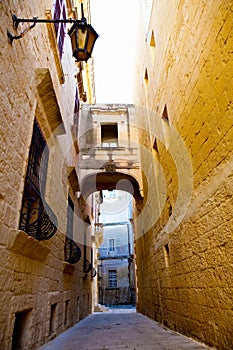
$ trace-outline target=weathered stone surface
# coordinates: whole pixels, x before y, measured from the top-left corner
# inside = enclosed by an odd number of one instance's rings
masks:
[[[12,13],[24,18],[40,17],[45,18],[46,9],[53,11],[53,1],[42,0],[38,2],[11,0],[0,2],[0,30],[2,38],[0,45],[0,164],[1,181],[0,198],[0,310],[0,350],[11,349],[15,323],[22,324],[22,349],[35,349],[73,324],[90,313],[92,309],[91,293],[92,281],[89,275],[83,280],[82,262],[74,265],[70,274],[64,272],[64,246],[67,222],[67,198],[69,192],[73,199],[76,198],[67,177],[67,157],[70,165],[74,166],[77,156],[69,132],[74,119],[74,107],[77,81],[75,77],[77,70],[70,46],[70,39],[66,34],[64,42],[64,50],[61,61],[59,56],[54,56],[58,49],[56,40],[52,42],[46,24],[38,24],[19,40],[14,40],[11,45],[7,39],[7,29],[14,35],[19,35],[29,24],[20,23],[16,32],[12,25]],[[48,165],[45,190],[45,200],[58,218],[58,231],[49,241],[39,242],[19,229],[20,216],[26,175],[34,122],[36,118],[49,149]],[[87,63],[83,70],[87,84],[85,88],[90,104],[94,97],[92,83],[92,63]],[[62,83],[55,60],[59,59],[59,63],[65,73]],[[56,301],[51,298],[49,292],[58,293]],[[83,236],[83,226],[80,224],[78,233]],[[52,310],[51,302],[58,303]],[[85,72],[88,65],[89,73]],[[75,201],[75,207],[79,206]]]
[[[27,235],[24,231],[12,230],[11,229],[11,233],[9,237],[8,242],[7,249],[17,254],[20,254],[28,257],[32,259],[35,259],[43,262],[50,251],[50,249],[46,247],[43,243],[39,242],[35,239],[32,237]]]
[[[232,22],[233,18],[232,2],[219,0],[207,2],[198,1],[194,3],[182,1],[154,2],[146,41],[141,35],[141,45],[138,58],[138,83],[135,91],[136,103],[139,107],[137,117],[140,133],[140,142],[142,146],[141,165],[149,186],[145,194],[148,203],[141,215],[141,222],[137,223],[136,253],[138,265],[138,310],[143,313],[182,333],[193,337],[219,349],[231,349],[233,342],[232,335],[229,330],[233,328],[232,317],[233,298],[231,281],[233,258],[232,241],[233,235],[232,204],[232,173],[233,169],[232,154],[232,133],[233,63],[232,56],[233,34]],[[168,114],[169,123],[164,127],[165,122],[162,118],[165,106]],[[155,45],[151,48],[150,41],[153,32]],[[158,146],[150,152],[154,144],[156,138]],[[145,73],[147,69],[147,80],[142,81]],[[154,163],[154,176],[150,165]]]

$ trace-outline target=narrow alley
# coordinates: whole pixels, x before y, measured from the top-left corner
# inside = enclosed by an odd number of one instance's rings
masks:
[[[138,350],[181,350],[186,349],[192,350],[211,349],[206,346],[191,339],[163,327],[158,323],[139,313],[136,313],[134,308],[123,309],[111,308],[106,312],[98,312],[89,316],[75,325],[47,344],[39,348],[39,350],[102,350],[106,349],[111,350],[119,350],[123,349]]]
[[[149,350],[164,349],[168,350],[199,349],[233,350],[233,92],[233,0],[39,0],[0,0],[0,274],[0,350]]]

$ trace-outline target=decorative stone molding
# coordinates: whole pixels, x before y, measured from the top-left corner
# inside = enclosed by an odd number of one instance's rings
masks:
[[[81,256],[81,250],[77,244],[73,240],[68,237],[66,237],[65,244],[65,261],[71,264],[75,264],[76,263],[80,260]]]

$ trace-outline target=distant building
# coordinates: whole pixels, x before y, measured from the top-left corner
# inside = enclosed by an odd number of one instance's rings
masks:
[[[135,279],[134,256],[134,247],[132,226],[130,220],[132,217],[132,196],[126,192],[114,190],[110,191],[103,191],[103,202],[100,209],[101,216],[100,219],[103,224],[103,241],[98,250],[99,254],[98,261],[98,275],[99,303],[107,305],[128,304],[135,304]]]
[[[92,201],[93,207],[94,228],[96,248],[93,255],[99,252],[99,259],[94,258],[94,265],[98,259],[98,286],[94,285],[95,300],[109,304],[135,302],[135,275],[132,224],[131,226],[132,213],[135,209],[140,210],[143,198],[142,181],[142,175],[139,163],[138,131],[135,127],[135,109],[133,104],[83,104],[79,127],[79,152],[78,173],[80,181],[80,195]],[[105,236],[104,241],[102,236],[103,232]]]

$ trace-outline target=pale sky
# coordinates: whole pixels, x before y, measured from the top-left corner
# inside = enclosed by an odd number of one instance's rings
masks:
[[[132,79],[134,75],[135,50],[137,21],[137,0],[91,0],[91,24],[99,35],[94,47],[92,55],[94,59],[96,92],[96,103],[133,103],[133,83]]]

